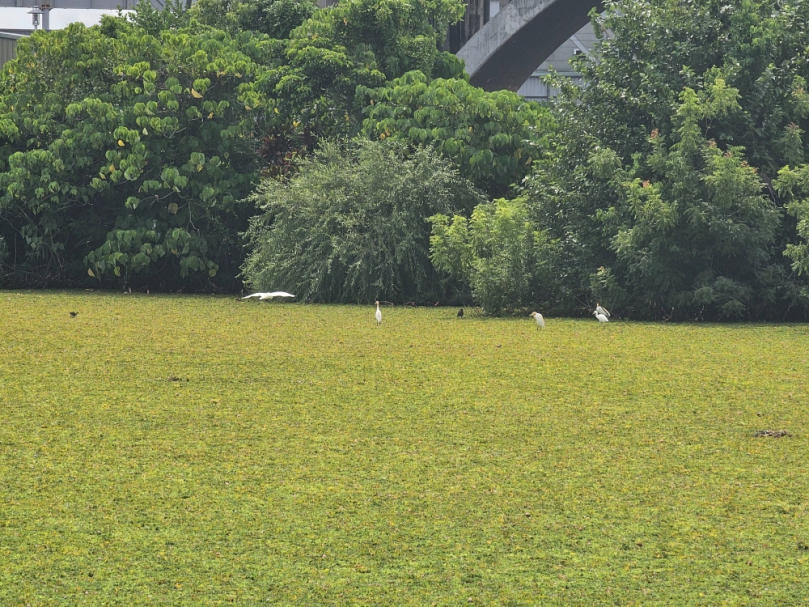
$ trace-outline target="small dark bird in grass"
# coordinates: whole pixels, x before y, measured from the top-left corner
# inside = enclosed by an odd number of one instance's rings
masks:
[[[70,313],[71,318],[75,318],[78,314],[78,312],[72,311]]]
[[[457,315],[458,318],[463,318],[464,314],[464,311],[462,307],[458,312]]]

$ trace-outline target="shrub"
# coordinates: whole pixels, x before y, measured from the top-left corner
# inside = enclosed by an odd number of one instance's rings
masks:
[[[552,241],[530,221],[528,208],[524,199],[507,200],[502,199],[476,207],[470,219],[456,214],[452,219],[440,213],[432,217],[431,259],[437,268],[469,285],[476,300],[487,314],[499,314],[505,311],[516,311],[550,299],[552,269],[558,243]]]
[[[423,298],[439,298],[448,294],[450,286],[441,281],[429,262],[429,225],[426,218],[437,213],[468,211],[484,197],[431,148],[419,148],[410,154],[402,143],[354,140],[347,143],[325,142],[310,160],[304,162],[298,175],[285,183],[266,179],[251,200],[265,211],[252,220],[246,234],[250,250],[243,273],[247,283],[258,290],[282,289],[294,292],[300,299],[321,302],[367,302],[379,299],[401,302]]]

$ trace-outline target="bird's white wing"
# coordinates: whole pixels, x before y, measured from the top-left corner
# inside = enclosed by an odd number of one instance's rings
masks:
[[[264,295],[264,293],[254,293],[252,294],[251,294],[240,299],[242,299],[242,300],[254,297],[260,297]]]
[[[276,291],[278,292],[272,292],[267,294],[268,296],[273,297],[295,297],[294,295],[286,292],[280,291]]]

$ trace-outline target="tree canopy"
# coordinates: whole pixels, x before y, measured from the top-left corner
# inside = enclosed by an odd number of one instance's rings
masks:
[[[243,0],[200,0],[193,6],[191,15],[204,24],[235,34],[244,31],[266,34],[275,39],[287,39],[293,30],[298,27],[312,15],[316,9],[315,2],[311,0],[252,0],[248,2]]]
[[[331,8],[318,11],[293,32],[279,63],[269,70],[261,82],[262,89],[273,100],[280,120],[294,116],[298,128],[316,130],[320,135],[332,137],[358,130],[358,121],[366,99],[357,86],[375,88],[412,70],[418,70],[430,77],[435,73],[440,76],[448,64],[455,75],[459,73],[459,63],[447,53],[440,52],[437,47],[445,24],[462,14],[462,4],[456,0],[438,0],[426,2],[411,2],[404,0],[346,0]]]
[[[432,145],[458,166],[462,174],[491,195],[505,195],[530,172],[532,163],[547,151],[547,137],[553,127],[549,110],[510,91],[486,92],[469,84],[466,78],[438,78],[430,80],[421,72],[409,72],[382,87],[368,91],[369,103],[365,110],[364,132],[371,136],[383,139],[391,137],[417,145]]]
[[[175,285],[191,280],[230,285],[240,256],[233,232],[246,224],[248,210],[243,202],[257,178],[258,163],[253,144],[261,100],[253,85],[267,53],[267,41],[244,32],[234,38],[219,30],[163,30],[157,37],[121,19],[106,19],[100,27],[87,28],[77,22],[60,31],[38,32],[18,44],[17,58],[5,65],[0,85],[0,233],[16,258],[13,280],[25,283],[30,275],[36,283],[77,283],[84,277]]]
[[[632,316],[666,318],[757,318],[807,312],[802,281],[783,253],[799,254],[799,235],[785,209],[801,214],[799,205],[790,206],[787,186],[780,195],[771,181],[784,165],[804,162],[805,146],[802,136],[806,125],[806,26],[809,10],[803,3],[770,1],[698,2],[628,0],[608,4],[606,12],[593,20],[597,32],[608,32],[590,55],[576,59],[585,84],[577,88],[558,80],[563,91],[553,109],[557,127],[551,136],[553,151],[540,159],[526,183],[534,221],[561,243],[558,309],[571,312],[598,298]]]

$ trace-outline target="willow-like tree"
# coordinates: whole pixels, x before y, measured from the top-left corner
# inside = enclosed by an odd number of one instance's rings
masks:
[[[395,301],[454,298],[456,281],[448,282],[435,272],[429,258],[429,225],[426,218],[437,213],[468,213],[485,199],[451,164],[429,148],[419,148],[411,153],[402,142],[370,141],[360,139],[347,143],[326,142],[311,159],[304,162],[298,174],[288,181],[265,180],[251,200],[264,211],[252,220],[247,235],[250,252],[244,267],[246,282],[257,290],[285,290],[295,293],[299,299],[320,302],[370,302],[379,299]]]

